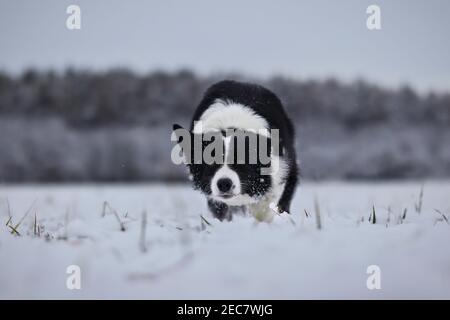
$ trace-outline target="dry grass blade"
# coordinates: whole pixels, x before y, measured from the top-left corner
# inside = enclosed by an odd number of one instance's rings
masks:
[[[37,234],[37,214],[35,211],[34,220],[34,227],[33,225],[34,236],[38,235]]]
[[[376,224],[376,213],[374,205],[372,207],[372,212],[369,218],[369,222],[373,223],[371,224]]]
[[[306,209],[304,209],[304,210],[305,215],[308,219],[310,216]]]
[[[16,228],[11,225],[8,225],[8,226],[11,230],[11,234],[16,234],[17,236],[21,236],[21,235],[17,230]]]
[[[418,214],[420,214],[422,210],[423,199],[424,191],[424,185],[422,185],[420,190],[418,202],[415,205],[415,209]]]
[[[5,226],[8,226],[12,219],[12,217],[9,217],[9,218],[6,223]]]
[[[208,226],[212,226],[212,224],[207,220],[205,220],[207,219],[202,216],[204,215],[200,215],[202,222],[206,223]]]
[[[314,197],[314,203],[316,219],[316,226],[318,230],[320,230],[322,229],[322,225],[320,209],[319,203],[317,197]]]
[[[402,220],[405,220],[406,218],[407,212],[407,208],[405,208],[402,215]]]
[[[17,230],[18,228],[31,211],[31,210],[34,206],[37,200],[38,199],[35,199],[29,208],[25,213],[21,219],[19,221],[13,228]]]
[[[103,202],[102,211],[102,217],[105,217],[106,215],[106,209],[108,205],[108,202],[106,201]]]
[[[143,253],[147,252],[146,237],[147,216],[147,212],[144,210],[142,214],[141,226],[140,241],[140,249]]]
[[[64,234],[61,235],[57,237],[57,240],[61,240],[66,241],[69,239],[68,234],[69,215],[69,210],[67,207],[64,216]]]
[[[125,225],[124,224],[121,220],[118,213],[117,212],[106,200],[103,204],[103,209],[102,216],[103,218],[106,214],[106,210],[107,208],[113,213],[117,220],[120,226],[120,230],[122,231],[126,231]]]
[[[440,215],[444,221],[446,221],[447,224],[450,224],[450,223],[446,215],[441,212],[440,210],[436,209],[433,210]]]
[[[69,216],[69,210],[67,207],[65,214],[65,229],[64,233],[65,231],[64,239],[67,240],[68,238],[68,232]]]
[[[287,217],[292,225],[295,226],[296,226],[296,222],[295,221],[291,216],[292,215],[288,214]]]

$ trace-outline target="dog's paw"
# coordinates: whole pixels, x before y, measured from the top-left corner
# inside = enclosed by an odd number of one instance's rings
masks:
[[[286,211],[285,211],[274,203],[272,201],[269,206],[272,211],[279,215],[284,214],[290,214]]]

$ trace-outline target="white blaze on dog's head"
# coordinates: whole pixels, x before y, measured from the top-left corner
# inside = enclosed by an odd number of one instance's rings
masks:
[[[241,185],[241,181],[237,172],[231,169],[228,164],[231,141],[232,137],[229,136],[224,139],[225,154],[224,152],[224,162],[222,166],[214,175],[211,181],[211,196],[215,199],[225,203],[229,205],[243,205],[255,202],[255,200],[250,197],[246,195],[241,194],[242,189]]]
[[[216,100],[201,116],[198,122],[194,126],[193,133],[201,134],[210,131],[225,130],[229,128],[233,128],[243,130],[248,130],[257,132],[259,131],[268,133],[269,126],[266,120],[262,117],[258,115],[251,109],[241,104],[237,104],[232,102],[227,102],[220,100]]]

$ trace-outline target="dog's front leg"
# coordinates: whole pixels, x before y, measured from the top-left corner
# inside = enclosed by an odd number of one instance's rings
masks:
[[[229,209],[229,206],[224,203],[216,201],[212,199],[208,199],[207,203],[209,209],[213,216],[221,221],[226,220],[231,221],[232,217],[231,213]]]

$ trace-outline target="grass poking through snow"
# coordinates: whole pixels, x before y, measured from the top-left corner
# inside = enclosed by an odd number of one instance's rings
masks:
[[[422,184],[419,195],[418,201],[419,202],[415,203],[415,209],[418,214],[420,214],[422,211],[423,200],[424,190],[424,185]]]
[[[106,201],[104,201],[103,204],[102,217],[105,217],[107,213],[107,208],[109,211],[109,212],[113,213],[117,220],[119,224],[121,232],[122,231],[126,231],[126,229],[124,224],[121,220],[117,211]]]
[[[436,222],[436,223],[440,221],[445,221],[448,225],[449,223],[450,225],[449,220],[446,215],[441,212],[440,210],[436,209],[434,209],[435,212],[441,216],[441,218],[439,218]]]
[[[321,214],[320,209],[319,202],[316,196],[315,195],[314,200],[315,213],[316,221],[316,226],[318,230],[321,230],[322,228]]]
[[[206,226],[212,227],[213,226],[204,216],[200,214],[201,223],[200,230],[202,231],[206,230]]]
[[[139,246],[142,253],[146,253],[148,248],[147,249],[146,236],[147,218],[147,211],[144,210],[142,213],[141,225],[140,238]]]
[[[377,221],[376,214],[375,206],[373,204],[372,209],[372,211],[370,216],[369,218],[369,222],[373,223],[371,224],[376,224]]]

